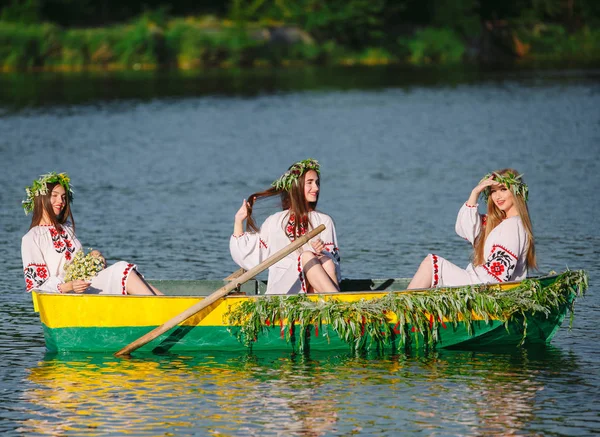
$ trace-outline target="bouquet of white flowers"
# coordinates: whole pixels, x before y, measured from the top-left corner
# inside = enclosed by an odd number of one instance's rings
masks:
[[[75,280],[89,280],[105,268],[105,261],[98,251],[93,251],[91,248],[89,253],[85,254],[83,250],[78,251],[74,256],[72,262],[65,267],[65,273],[66,273],[64,281],[69,282]]]

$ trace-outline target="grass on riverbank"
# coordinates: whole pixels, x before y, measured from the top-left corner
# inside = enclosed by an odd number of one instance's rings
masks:
[[[465,59],[466,43],[452,30],[429,27],[418,30],[411,36],[400,38],[384,47],[367,47],[360,51],[352,50],[331,41],[317,43],[307,34],[299,29],[289,28],[284,43],[274,38],[269,28],[258,23],[247,23],[242,27],[230,21],[210,17],[175,19],[157,24],[146,15],[130,23],[102,28],[78,29],[64,29],[52,24],[28,25],[0,22],[0,68],[5,71],[23,70],[150,69],[165,66],[186,69],[239,66],[322,65],[374,65],[407,63],[415,65],[458,63]],[[517,30],[514,39],[520,43],[523,56],[535,60],[579,60],[600,59],[600,30],[585,28],[574,34],[568,34],[562,27],[537,25],[530,29]]]

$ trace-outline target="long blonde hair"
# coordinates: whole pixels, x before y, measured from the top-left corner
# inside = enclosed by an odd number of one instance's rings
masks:
[[[485,261],[484,248],[485,242],[492,230],[502,222],[506,218],[505,213],[496,206],[490,194],[487,201],[487,220],[482,230],[474,242],[473,265],[477,266],[482,265]],[[513,196],[514,202],[528,237],[528,244],[526,260],[528,268],[537,269],[537,262],[535,252],[535,240],[533,234],[531,221],[526,200],[521,194],[515,195],[513,191],[510,191]],[[507,168],[493,172],[502,175],[511,173],[516,176],[521,174],[513,169]]]

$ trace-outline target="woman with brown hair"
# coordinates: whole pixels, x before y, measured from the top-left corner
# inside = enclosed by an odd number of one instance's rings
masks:
[[[22,202],[26,214],[34,212],[29,231],[22,239],[21,249],[26,287],[27,291],[36,290],[59,293],[84,293],[110,294],[163,295],[160,291],[148,284],[138,272],[136,265],[120,261],[108,267],[100,252],[96,251],[90,253],[100,260],[95,270],[102,269],[89,279],[66,279],[66,270],[77,258],[76,254],[83,247],[75,235],[75,227],[71,207],[73,193],[69,176],[65,173],[52,172],[41,176],[31,186],[26,188],[27,198]]]
[[[235,215],[233,234],[230,239],[230,250],[233,260],[241,267],[248,270],[261,262],[310,230],[324,223],[326,228],[321,234],[296,252],[288,256],[269,268],[267,294],[291,294],[317,292],[334,292],[339,291],[340,276],[338,244],[333,220],[327,215],[316,210],[320,188],[320,166],[316,160],[309,159],[295,163],[280,178],[273,182],[271,188],[251,195],[248,200],[244,199],[240,208]],[[259,228],[252,218],[252,208],[258,200],[273,196],[280,196],[282,210],[268,217]],[[242,226],[246,220],[246,232]]]
[[[430,254],[424,259],[408,287],[409,289],[487,283],[495,283],[521,280],[526,278],[528,268],[537,268],[534,239],[527,205],[528,189],[520,173],[513,169],[503,169],[486,175],[472,191],[467,201],[460,209],[456,224],[456,232],[471,243],[474,249],[472,263],[463,269],[434,254]],[[481,193],[487,203],[487,215],[479,215],[477,200]]]

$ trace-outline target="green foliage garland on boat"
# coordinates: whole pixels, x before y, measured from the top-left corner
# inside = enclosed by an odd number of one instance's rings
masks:
[[[306,337],[312,327],[329,341],[332,330],[355,350],[378,348],[382,349],[394,339],[399,340],[399,346],[409,347],[412,341],[418,342],[421,333],[427,347],[433,347],[441,340],[439,328],[449,324],[456,328],[461,321],[471,336],[474,320],[481,320],[487,323],[492,320],[501,320],[508,331],[509,322],[516,321],[522,325],[523,334],[521,344],[526,340],[528,315],[543,314],[546,318],[553,312],[565,306],[569,309],[572,324],[574,299],[583,295],[588,287],[588,275],[583,270],[567,271],[556,278],[550,285],[543,286],[541,279],[526,279],[513,288],[503,290],[499,285],[471,285],[458,287],[399,292],[391,292],[380,298],[362,299],[352,302],[344,302],[330,295],[313,299],[305,295],[283,296],[267,296],[248,300],[230,308],[224,317],[231,326],[230,331],[244,344],[251,347],[261,333],[278,326],[288,342],[297,338],[300,351],[304,351]]]

